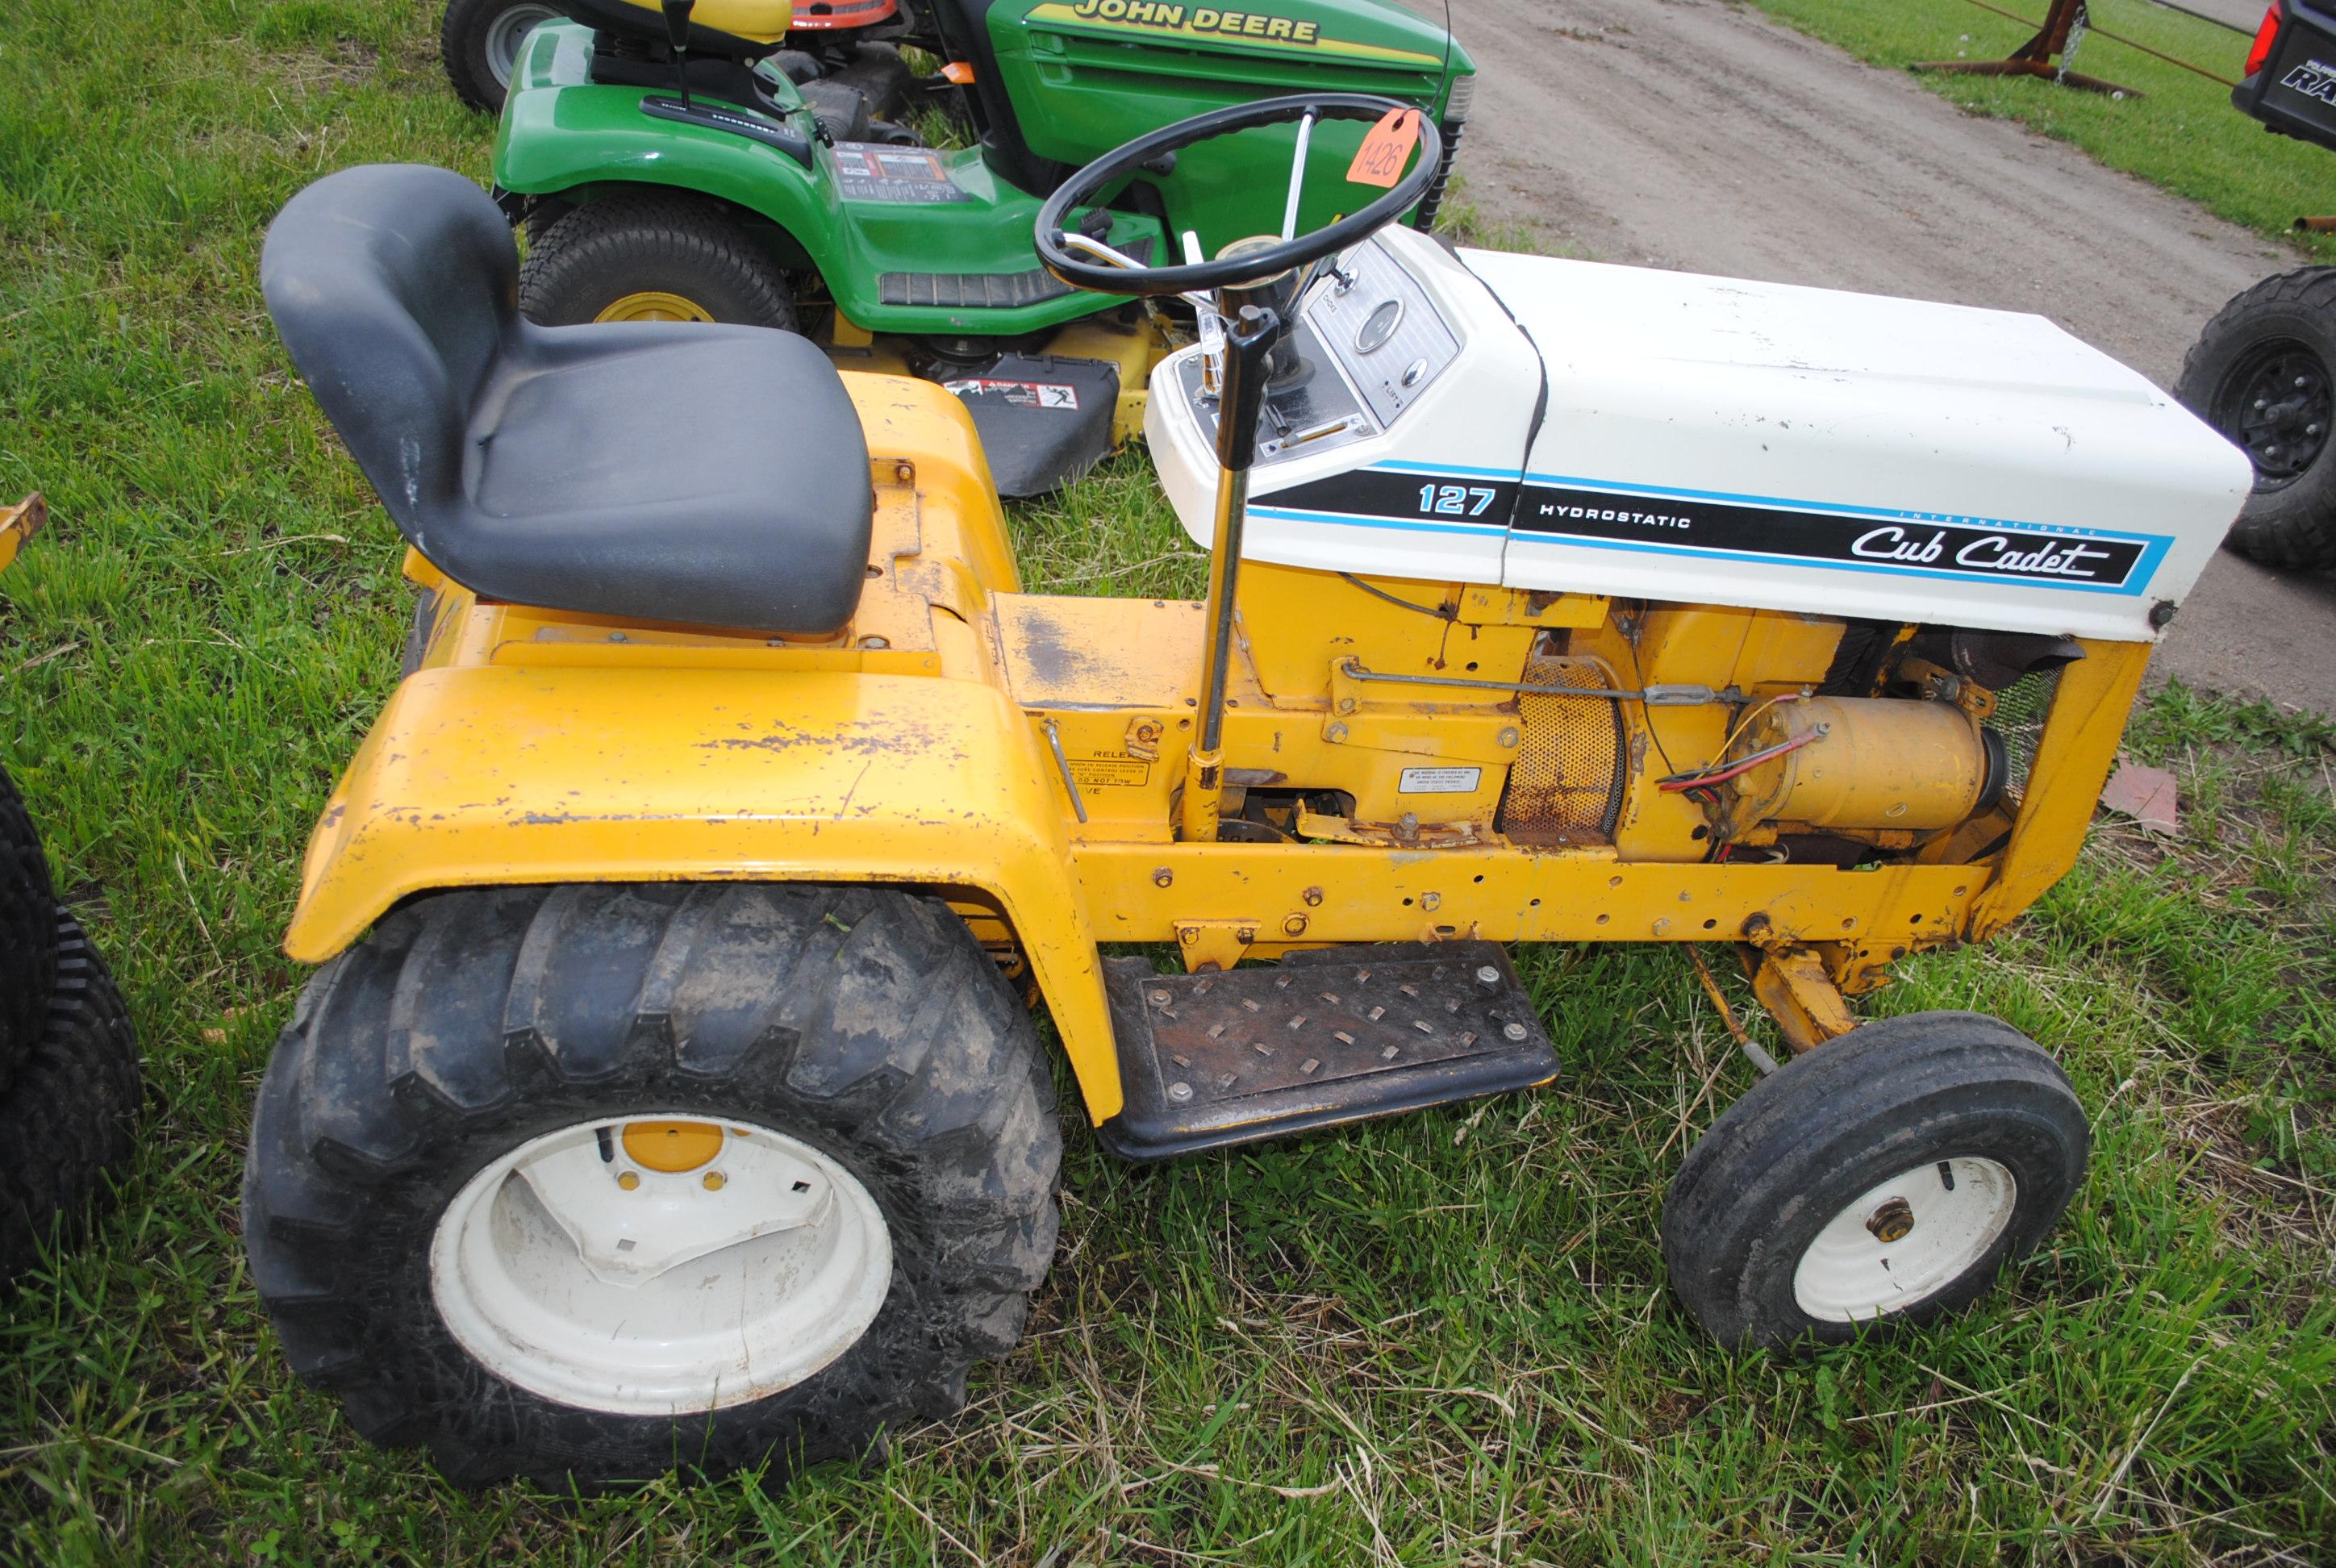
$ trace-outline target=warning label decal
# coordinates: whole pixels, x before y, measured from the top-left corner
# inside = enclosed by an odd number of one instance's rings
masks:
[[[1117,757],[1069,758],[1069,768],[1074,778],[1082,787],[1134,787],[1144,785],[1148,780],[1150,765],[1139,758]]]
[[[1399,773],[1398,794],[1468,794],[1479,789],[1483,769],[1473,766],[1431,766],[1405,768]]]
[[[1070,385],[984,377],[955,380],[943,383],[945,389],[960,396],[984,395],[996,397],[1010,405],[1076,412],[1080,406],[1077,388]]]
[[[842,193],[845,200],[891,203],[934,204],[966,201],[973,199],[950,180],[943,158],[930,150],[871,143],[838,142],[832,147]]]

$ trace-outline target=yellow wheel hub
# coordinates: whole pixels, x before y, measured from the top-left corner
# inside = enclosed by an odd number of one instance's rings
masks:
[[[687,297],[666,291],[642,291],[622,296],[603,308],[595,318],[595,322],[657,321],[712,322],[714,318],[706,308]]]
[[[719,1125],[692,1121],[642,1121],[625,1124],[620,1138],[627,1155],[638,1166],[661,1173],[675,1174],[696,1170],[715,1159],[723,1147],[725,1133]]]

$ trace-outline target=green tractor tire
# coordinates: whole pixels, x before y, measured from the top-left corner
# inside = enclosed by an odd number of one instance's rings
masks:
[[[599,322],[697,320],[795,330],[797,319],[791,293],[776,263],[719,204],[705,197],[638,187],[569,209],[534,239],[519,274],[520,307],[530,319],[550,326]]]

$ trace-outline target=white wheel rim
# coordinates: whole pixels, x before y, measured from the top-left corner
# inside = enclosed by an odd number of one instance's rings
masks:
[[[1982,1157],[1959,1157],[1919,1165],[1874,1186],[1839,1212],[1807,1246],[1794,1273],[1794,1294],[1801,1311],[1819,1321],[1845,1322],[1881,1317],[1910,1309],[1947,1287],[1981,1261],[2009,1226],[2017,1203],[2017,1181],[2005,1165]]]
[[[667,1120],[708,1126],[694,1113],[644,1111],[571,1126],[531,1140],[492,1163],[467,1183],[439,1218],[429,1259],[433,1297],[444,1324],[467,1351],[496,1376],[565,1406],[658,1417],[701,1412],[765,1398],[815,1375],[857,1342],[882,1308],[892,1271],[889,1230],[872,1198],[847,1170],[811,1144],[747,1122],[720,1121],[719,1153],[687,1171],[657,1170],[634,1159],[623,1129]]]
[[[497,84],[507,89],[513,75],[520,49],[530,30],[560,14],[548,5],[521,5],[511,7],[497,15],[490,24],[484,46],[485,62]]]

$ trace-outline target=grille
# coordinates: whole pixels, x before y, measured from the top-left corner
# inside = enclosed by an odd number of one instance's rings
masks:
[[[2029,674],[1996,692],[1996,705],[1990,724],[2004,739],[2010,767],[2009,794],[2016,798],[2025,788],[2041,734],[2060,682],[2060,669],[2055,668]]]
[[[1624,734],[1619,705],[1611,701],[1524,695],[1519,696],[1521,742],[1495,824],[1498,831],[1524,844],[1556,846],[1610,842],[1621,809]],[[1602,690],[1616,688],[1610,671],[1596,661],[1536,652],[1524,667],[1523,683]]]

